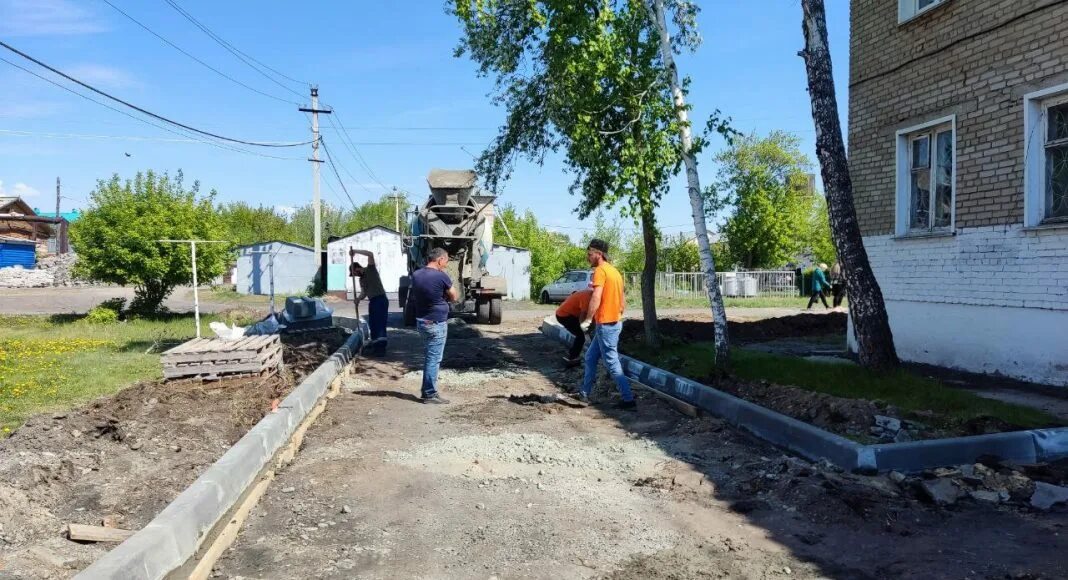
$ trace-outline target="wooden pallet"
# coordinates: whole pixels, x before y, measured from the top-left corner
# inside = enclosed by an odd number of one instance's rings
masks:
[[[198,378],[206,380],[215,380],[245,376],[270,374],[278,370],[282,363],[282,345],[278,335],[258,335],[235,340],[209,339],[200,338],[189,341],[162,353],[161,360],[165,379]]]

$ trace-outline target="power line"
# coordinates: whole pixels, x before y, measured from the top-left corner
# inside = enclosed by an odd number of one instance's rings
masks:
[[[338,123],[334,122],[333,118],[329,119],[331,126],[336,128],[340,127],[341,133],[339,136],[344,144],[357,161],[365,170],[371,179],[387,190],[389,189],[377,176],[363,157],[359,152],[354,142],[346,129],[342,121],[335,111],[334,116],[338,116]]]
[[[0,61],[51,84],[59,88],[95,104],[111,110],[122,115],[181,137],[190,137],[187,134],[136,116],[83,94],[0,56]],[[260,157],[283,160],[292,160],[298,158],[276,156],[243,149],[229,145],[208,140],[192,137],[195,141],[219,148]]]
[[[306,145],[311,141],[296,143],[270,143],[249,141],[227,137],[192,127],[152,112],[107,93],[73,77],[19,50],[0,40],[0,46],[54,73],[91,91],[153,118],[196,133],[224,141],[252,146],[267,147],[290,147]]]
[[[250,91],[271,99],[290,104],[301,104],[294,101],[273,95],[255,88],[224,73],[178,46],[166,38],[156,32],[114,4],[109,0],[100,0],[102,1],[134,23],[163,42],[189,58],[226,79]]]
[[[328,162],[331,167],[338,182],[353,208],[356,209],[357,207],[342,180],[336,166],[332,155],[324,140],[320,136],[320,143],[324,150]]]
[[[275,84],[299,97],[303,96],[254,65],[253,62],[274,73],[297,84],[306,85],[310,84],[296,80],[272,68],[240,50],[216,34],[180,6],[173,0],[164,0],[172,8],[241,61]]]

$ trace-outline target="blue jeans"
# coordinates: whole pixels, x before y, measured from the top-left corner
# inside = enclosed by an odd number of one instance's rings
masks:
[[[585,357],[585,372],[581,392],[588,397],[591,393],[597,376],[597,362],[603,358],[605,365],[616,384],[619,391],[624,401],[630,401],[634,400],[628,380],[623,372],[618,353],[618,343],[623,323],[617,322],[609,324],[598,324]]]
[[[369,299],[368,323],[370,330],[370,336],[373,341],[377,341],[372,346],[373,353],[380,356],[385,354],[387,343],[387,324],[389,304],[389,300],[387,296],[383,295]]]
[[[433,397],[437,395],[437,380],[438,372],[443,356],[448,330],[448,322],[436,322],[423,319],[417,319],[416,325],[419,333],[424,343],[424,362],[421,394],[424,399]]]

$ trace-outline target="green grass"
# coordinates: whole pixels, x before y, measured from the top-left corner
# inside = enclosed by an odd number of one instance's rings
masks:
[[[192,315],[183,315],[161,320],[136,320],[104,325],[93,325],[73,316],[0,316],[0,327],[5,328],[0,344],[0,437],[4,436],[33,414],[58,411],[75,407],[97,397],[113,393],[136,381],[161,377],[158,352],[164,348],[193,337],[195,329]],[[215,318],[203,317],[202,330],[207,331],[207,322]]]
[[[239,294],[233,286],[219,286],[212,288],[203,288],[199,289],[199,294],[200,300],[213,302],[247,306],[262,306],[266,308],[269,300],[269,295]],[[286,298],[293,296],[306,296],[306,294],[293,295],[280,293],[275,293],[275,300],[276,306],[280,308],[284,305]],[[191,289],[186,291],[191,300],[192,294]]]
[[[908,412],[932,411],[942,418],[938,426],[951,429],[971,419],[990,416],[1024,428],[1048,427],[1063,424],[1058,419],[1038,410],[983,398],[968,392],[949,387],[936,380],[920,376],[903,369],[884,374],[876,373],[854,365],[837,365],[805,360],[801,358],[770,354],[743,349],[732,349],[732,373],[739,378],[750,380],[766,380],[773,383],[793,386],[838,397],[886,402]],[[711,375],[714,369],[714,346],[709,342],[686,343],[667,343],[660,349],[654,351],[639,343],[626,345],[626,351],[639,359],[688,377],[700,379]]]
[[[723,297],[726,308],[794,308],[803,309],[808,305],[808,297],[755,297],[751,298]],[[658,308],[707,308],[710,304],[705,296],[690,298],[657,297],[656,303]],[[631,308],[641,308],[640,293],[635,289],[627,294],[627,305]],[[848,306],[848,302],[844,301],[842,306]],[[822,305],[817,304],[818,308],[822,310]]]

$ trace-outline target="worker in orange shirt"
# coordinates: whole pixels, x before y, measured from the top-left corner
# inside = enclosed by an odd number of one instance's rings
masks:
[[[564,360],[569,367],[577,366],[580,362],[579,358],[585,341],[585,333],[581,327],[581,323],[585,320],[593,292],[592,288],[572,293],[560,306],[555,313],[558,322],[573,335],[574,339],[568,355]]]
[[[575,398],[584,403],[588,402],[597,376],[597,364],[602,358],[622,397],[621,408],[631,410],[636,408],[636,403],[619,359],[618,344],[622,328],[622,315],[625,306],[623,275],[609,262],[607,242],[593,238],[587,246],[587,259],[593,269],[592,284],[593,290],[585,318],[580,325],[584,330],[596,322],[596,329],[585,357],[585,369],[583,383]]]

